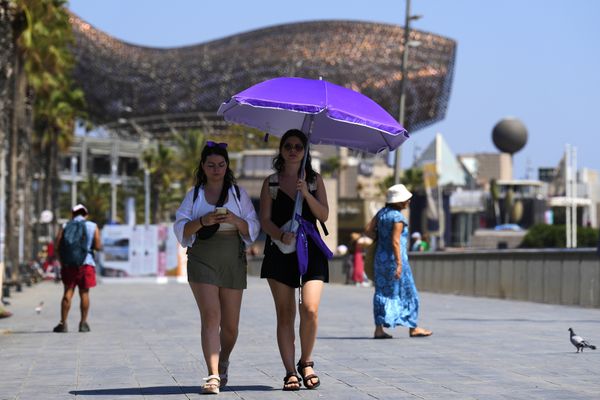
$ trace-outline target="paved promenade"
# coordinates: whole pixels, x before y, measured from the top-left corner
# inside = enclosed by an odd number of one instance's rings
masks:
[[[276,343],[273,304],[265,281],[251,277],[244,297],[239,341],[231,359],[229,387],[218,396],[223,399],[484,399],[600,399],[600,350],[577,354],[568,339],[568,327],[600,346],[600,310],[448,295],[421,294],[421,324],[435,332],[431,338],[409,338],[405,327],[392,330],[393,340],[372,340],[371,289],[328,284],[323,296],[319,331],[314,360],[323,385],[315,391],[281,392],[283,371]],[[77,333],[79,299],[75,299],[69,319],[69,334],[55,334],[50,329],[58,322],[61,286],[46,282],[11,296],[13,317],[0,320],[0,399],[165,399],[199,399],[199,387],[206,372],[200,348],[199,319],[192,295],[186,284],[123,283],[103,282],[91,292],[90,333]],[[34,308],[41,301],[46,302],[43,311],[37,315]]]

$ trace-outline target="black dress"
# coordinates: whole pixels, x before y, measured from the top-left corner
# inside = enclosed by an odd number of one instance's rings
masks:
[[[297,253],[285,254],[281,252],[277,246],[272,242],[271,237],[267,235],[264,252],[264,257],[261,270],[261,278],[270,278],[294,288],[300,287],[300,275],[298,267]],[[302,283],[312,280],[320,280],[325,282],[329,282],[329,275],[328,260],[325,256],[315,244],[309,236],[308,238],[308,268],[306,273],[302,278]],[[295,200],[291,198],[284,192],[280,189],[278,189],[276,198],[272,202],[271,219],[274,224],[279,227],[283,226],[291,217],[293,212]],[[316,218],[312,213],[306,201],[304,201],[302,217],[307,221],[313,224],[316,224]]]

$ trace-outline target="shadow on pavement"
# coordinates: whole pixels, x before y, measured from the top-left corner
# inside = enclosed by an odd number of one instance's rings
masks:
[[[597,320],[569,320],[547,319],[541,319],[519,318],[440,318],[440,320],[447,321],[475,322],[523,322],[546,323],[559,323],[557,322],[566,323],[597,323]]]
[[[320,340],[332,340],[330,339],[339,340],[371,340],[374,338],[371,336],[345,336],[347,337],[339,336],[318,336],[317,339]]]
[[[70,391],[69,394],[78,395],[120,396],[137,395],[172,395],[177,394],[200,393],[200,386],[151,386],[149,387],[134,387],[116,388],[98,389],[76,390]],[[238,386],[228,386],[220,390],[223,392],[230,391],[261,391],[274,390],[271,386],[257,385],[242,385]]]
[[[281,389],[279,388],[274,388],[270,386],[260,385],[227,385],[226,387],[221,389],[221,392],[226,392],[230,391],[234,392],[251,391],[265,391],[276,390],[281,391]]]

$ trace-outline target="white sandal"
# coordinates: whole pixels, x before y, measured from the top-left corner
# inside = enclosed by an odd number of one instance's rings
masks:
[[[226,386],[228,381],[228,370],[230,362],[228,361],[226,362],[219,362],[218,368],[219,372],[220,384],[220,388],[222,388]],[[225,371],[221,374],[220,371]]]
[[[208,377],[204,378],[203,378],[206,383],[203,384],[201,393],[204,394],[219,394],[219,388],[221,381],[220,377],[217,375],[209,375]]]

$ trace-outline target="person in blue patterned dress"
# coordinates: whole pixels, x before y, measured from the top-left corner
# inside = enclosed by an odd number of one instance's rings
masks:
[[[417,326],[419,307],[419,298],[408,259],[407,251],[409,242],[408,223],[401,211],[408,206],[412,194],[400,183],[389,188],[386,195],[386,205],[376,215],[368,225],[367,233],[376,237],[377,242],[374,261],[374,279],[375,291],[373,305],[375,327],[374,338],[379,339],[393,338],[383,328],[392,328],[399,325],[409,327],[409,337],[416,337],[430,336],[432,332]]]

